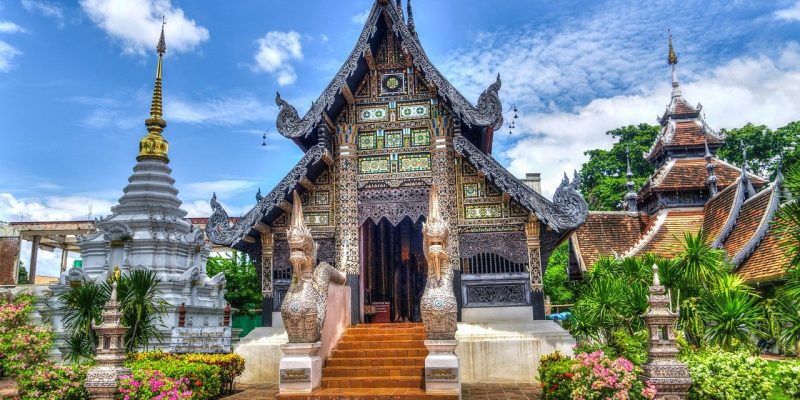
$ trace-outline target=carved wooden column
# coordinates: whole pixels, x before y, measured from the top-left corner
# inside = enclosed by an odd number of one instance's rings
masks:
[[[260,222],[255,228],[260,232],[261,248],[261,268],[262,302],[262,327],[272,327],[273,295],[273,264],[274,240],[271,227]]]
[[[461,308],[462,304],[461,293],[461,279],[458,228],[458,209],[455,166],[455,155],[451,136],[442,135],[434,137],[431,154],[432,158],[431,168],[433,184],[437,185],[441,211],[449,226],[448,247],[450,266],[448,273],[453,274],[453,288],[458,304],[457,320],[461,320]]]
[[[353,125],[345,124],[339,127],[335,159],[335,205],[336,267],[347,274],[347,284],[351,290],[351,323],[357,324],[360,318],[361,300],[359,286],[359,276],[360,270],[359,253],[358,194],[357,179],[358,169],[356,143],[357,130]]]
[[[531,292],[531,300],[533,312],[533,317],[536,321],[545,319],[544,304],[543,279],[541,255],[540,228],[539,220],[532,214],[525,226],[526,242],[529,261],[529,273]]]

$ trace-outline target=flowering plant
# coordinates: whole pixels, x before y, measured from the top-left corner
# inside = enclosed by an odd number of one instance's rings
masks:
[[[576,363],[572,367],[572,381],[573,389],[571,395],[573,400],[616,399],[654,399],[656,394],[655,388],[648,383],[641,382],[637,377],[641,370],[633,365],[629,360],[621,357],[612,360],[601,351],[597,351],[590,353],[579,353],[575,359]]]
[[[538,369],[539,376],[539,380],[542,390],[544,400],[561,400],[570,398],[573,387],[572,382],[573,374],[571,370],[576,361],[562,355],[558,351],[541,357]]]
[[[33,311],[34,296],[22,295],[9,302],[0,302],[0,376],[17,376],[32,369],[46,360],[53,341],[53,334],[45,327],[36,326],[30,322],[30,315]]]
[[[149,371],[135,371],[132,376],[122,376],[119,385],[123,400],[187,400],[192,398],[192,392],[188,387],[189,380],[185,378],[173,378],[167,377],[162,371],[147,370]]]
[[[84,387],[84,383],[89,366],[88,364],[66,365],[46,361],[38,365],[32,370],[22,374],[18,379],[21,400],[80,400],[88,398],[88,393]]]
[[[200,353],[180,354],[172,354],[158,351],[130,354],[129,359],[135,361],[155,361],[170,360],[211,365],[219,368],[219,378],[223,391],[231,391],[233,387],[233,382],[236,377],[242,374],[244,370],[245,362],[244,358],[237,354],[204,354]]]
[[[210,399],[220,394],[220,369],[216,366],[197,363],[193,363],[182,360],[167,357],[160,360],[127,361],[126,366],[134,370],[134,377],[138,377],[147,372],[158,372],[171,379],[176,380],[182,380],[191,392],[190,398],[194,400],[199,400]],[[137,380],[141,382],[142,378]]]

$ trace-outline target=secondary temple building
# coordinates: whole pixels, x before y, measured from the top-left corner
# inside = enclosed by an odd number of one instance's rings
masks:
[[[656,166],[655,172],[638,192],[634,190],[629,163],[628,170],[628,192],[624,197],[624,212],[590,212],[585,224],[574,232],[570,239],[570,276],[577,278],[603,256],[633,256],[649,252],[669,258],[681,251],[680,243],[686,233],[696,234],[702,230],[708,243],[726,251],[735,272],[748,282],[762,284],[780,279],[790,265],[780,246],[781,235],[774,227],[775,215],[782,202],[790,197],[783,185],[781,170],[773,182],[716,158],[716,151],[725,143],[725,138],[711,129],[702,117],[700,104],[693,106],[684,98],[677,76],[677,56],[669,38],[668,61],[672,69],[672,95],[665,112],[658,120],[662,130],[644,157]]]
[[[449,226],[448,251],[460,321],[505,320],[540,320],[545,318],[542,276],[551,251],[583,223],[588,212],[586,203],[577,190],[577,182],[565,178],[551,202],[503,168],[491,155],[493,133],[503,125],[503,108],[498,93],[502,85],[499,75],[473,105],[432,65],[421,45],[409,4],[407,17],[397,1],[377,0],[350,56],[307,113],[302,117],[292,105],[278,94],[277,130],[306,153],[269,194],[257,196],[257,204],[234,224],[214,196],[211,201],[213,212],[205,231],[212,242],[246,252],[255,260],[262,280],[264,327],[279,323],[277,313],[292,277],[286,235],[291,219],[293,191],[298,191],[306,222],[319,246],[317,258],[346,273],[351,295],[351,323],[420,321],[420,300],[425,284],[427,266],[423,249],[422,223],[426,220],[431,187],[437,188],[441,211]]]

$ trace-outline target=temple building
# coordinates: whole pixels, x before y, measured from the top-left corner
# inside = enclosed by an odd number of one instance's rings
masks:
[[[707,125],[701,112],[702,105],[693,106],[684,98],[677,76],[677,57],[670,37],[668,51],[668,62],[672,70],[672,90],[670,102],[659,120],[661,131],[644,157],[656,166],[655,172],[639,190],[635,191],[628,159],[628,193],[623,196],[624,212],[590,212],[584,225],[575,231],[570,238],[570,276],[577,279],[602,256],[631,256],[650,253],[670,258],[682,250],[680,245],[685,233],[696,234],[702,230],[708,243],[713,247],[725,250],[736,273],[749,282],[761,284],[779,279],[790,265],[779,246],[780,234],[772,228],[779,205],[790,196],[783,188],[783,177],[780,171],[773,182],[748,172],[744,166],[740,168],[720,160],[715,153],[727,140]]]
[[[291,278],[286,234],[292,211],[292,191],[299,191],[306,221],[318,246],[317,258],[346,272],[351,294],[351,322],[420,322],[420,297],[425,284],[426,263],[422,247],[422,223],[426,220],[430,187],[437,187],[443,215],[449,224],[450,267],[455,271],[454,290],[457,298],[459,322],[505,319],[528,321],[545,319],[542,275],[551,251],[585,221],[588,206],[566,175],[552,201],[535,192],[538,176],[522,183],[491,156],[493,133],[503,125],[503,105],[500,98],[501,81],[499,75],[473,105],[434,67],[426,55],[416,31],[411,4],[405,12],[397,0],[376,0],[353,50],[336,76],[303,117],[280,93],[275,99],[280,109],[277,119],[277,130],[303,150],[305,154],[269,194],[257,194],[257,204],[234,224],[214,196],[211,201],[213,211],[205,231],[214,243],[247,252],[254,259],[262,277],[264,327],[281,322],[266,309],[278,312]]]

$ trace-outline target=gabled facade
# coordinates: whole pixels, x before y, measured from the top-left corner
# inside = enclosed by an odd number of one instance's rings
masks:
[[[697,234],[702,229],[710,246],[725,250],[737,273],[749,281],[768,281],[780,278],[788,267],[788,259],[779,247],[780,234],[771,228],[781,200],[782,175],[772,182],[718,159],[715,152],[724,144],[725,138],[708,127],[700,113],[702,105],[692,106],[683,96],[677,77],[677,60],[670,36],[668,61],[672,69],[672,95],[666,110],[659,120],[662,130],[644,157],[656,165],[656,171],[638,192],[633,191],[632,175],[629,171],[629,193],[625,195],[625,212],[590,212],[585,225],[574,232],[570,239],[570,275],[577,279],[602,256],[633,256],[649,252],[670,258],[678,253],[685,233]]]
[[[308,225],[319,245],[318,258],[346,271],[352,295],[353,323],[385,316],[373,316],[376,305],[390,307],[390,321],[419,320],[418,300],[424,280],[426,266],[421,244],[421,224],[426,218],[430,188],[437,187],[443,214],[450,226],[449,248],[461,318],[474,319],[497,307],[524,318],[543,318],[542,274],[551,250],[584,221],[588,206],[577,191],[577,182],[565,178],[551,202],[506,171],[491,155],[492,133],[503,125],[499,75],[473,105],[429,62],[416,33],[410,3],[405,17],[398,1],[376,0],[351,55],[307,113],[302,117],[284,97],[275,97],[280,109],[276,124],[281,135],[294,141],[306,154],[271,192],[257,196],[257,204],[233,225],[214,196],[207,234],[213,242],[245,251],[256,259],[262,278],[264,309],[277,310],[290,277],[286,231],[291,212],[290,193],[298,189]],[[264,312],[264,325],[272,324],[268,313]]]

